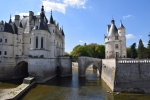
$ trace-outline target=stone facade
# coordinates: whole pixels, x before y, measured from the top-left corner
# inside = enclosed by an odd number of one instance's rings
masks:
[[[126,35],[125,28],[122,23],[120,23],[120,27],[118,28],[116,27],[115,22],[113,19],[111,22],[111,25],[108,25],[107,28],[107,34],[104,38],[105,44],[105,57],[106,59],[111,58],[125,58],[127,57],[126,50]]]
[[[23,18],[22,19],[19,15],[15,15],[15,19],[16,20],[12,21],[10,16],[10,20],[8,23],[6,22],[1,21],[0,24],[0,67],[3,71],[4,68],[4,72],[1,71],[0,78],[4,76],[11,76],[6,73],[8,73],[13,72],[14,68],[19,62],[24,61],[28,63],[28,71],[30,76],[33,76],[40,81],[43,82],[55,76],[56,76],[57,69],[58,65],[59,67],[69,65],[66,67],[71,67],[71,62],[70,58],[67,58],[67,59],[63,57],[64,53],[65,47],[65,35],[63,29],[59,27],[59,24],[53,19],[52,12],[50,17],[48,21],[47,17],[45,15],[44,6],[42,6],[41,9],[40,15],[34,15],[34,12],[30,11],[29,12],[29,16],[23,16]],[[63,63],[63,58],[67,62]],[[59,63],[59,61],[60,57],[61,59]]]

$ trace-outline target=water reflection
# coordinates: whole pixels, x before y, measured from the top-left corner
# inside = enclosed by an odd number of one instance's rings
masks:
[[[150,96],[150,95],[129,94],[117,94],[110,92],[110,90],[108,86],[100,79],[102,78],[97,77],[97,71],[89,70],[86,71],[86,77],[84,78],[78,78],[78,75],[77,68],[73,68],[73,76],[64,78],[57,77],[43,84],[38,84],[34,87],[26,94],[22,97],[19,99],[24,100],[149,100]]]

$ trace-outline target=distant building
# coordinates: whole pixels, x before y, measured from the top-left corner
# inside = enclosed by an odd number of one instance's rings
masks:
[[[13,21],[11,20],[11,16],[8,23],[3,21],[0,22],[0,80],[7,79],[13,79],[19,77],[20,77],[21,73],[25,72],[25,69],[29,74],[29,76],[33,76],[34,77],[38,80],[42,82],[46,81],[51,78],[56,76],[58,68],[67,67],[65,70],[62,70],[61,75],[63,74],[71,75],[67,73],[64,72],[67,70],[67,71],[72,68],[71,65],[71,59],[68,57],[64,57],[65,43],[65,35],[63,29],[59,27],[59,24],[54,21],[52,14],[52,11],[49,20],[47,19],[45,15],[44,6],[42,6],[41,9],[40,15],[36,15],[31,11],[29,11],[29,16],[23,16],[23,18],[22,19],[19,15],[15,15],[15,20]],[[24,67],[23,65],[25,61],[27,63]]]
[[[107,36],[104,37],[105,45],[105,56],[106,60],[108,58],[125,58],[127,57],[126,48],[126,35],[125,28],[122,23],[121,21],[120,26],[119,28],[116,27],[115,22],[114,20],[111,20],[111,25],[107,25]]]
[[[65,36],[62,28],[59,28],[59,24],[55,24],[57,23],[53,20],[52,12],[50,17],[49,22],[45,15],[44,6],[42,6],[40,15],[33,15],[35,14],[31,11],[29,11],[29,16],[23,16],[22,20],[19,15],[15,15],[15,19],[13,22],[10,17],[9,23],[1,21],[0,24],[0,57],[7,57],[26,56],[40,56],[46,58],[54,58],[61,55],[64,55],[64,42]]]

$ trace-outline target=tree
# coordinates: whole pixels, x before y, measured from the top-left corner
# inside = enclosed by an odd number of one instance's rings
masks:
[[[91,43],[91,44],[86,45],[88,44],[81,46],[82,45],[78,45],[74,47],[72,52],[71,53],[71,57],[72,55],[74,59],[77,60],[77,57],[82,56],[87,56],[97,58],[105,58],[105,46],[103,45],[99,45],[95,43]]]
[[[73,60],[77,61],[77,57],[82,56],[89,56],[87,47],[85,46],[83,46],[79,45],[75,47],[71,53],[71,56],[73,56]]]
[[[137,58],[137,54],[136,47],[136,43],[133,43],[131,46],[131,58]]]
[[[131,58],[131,48],[127,48],[126,51],[127,49],[127,58]]]
[[[145,57],[143,57],[144,55],[143,56],[144,50],[145,48],[143,43],[141,39],[139,40],[138,51],[138,58],[140,58],[140,59]]]
[[[67,52],[64,52],[64,56],[69,56],[71,55]]]
[[[96,58],[105,58],[105,46],[103,45],[97,45],[95,49],[96,54]]]

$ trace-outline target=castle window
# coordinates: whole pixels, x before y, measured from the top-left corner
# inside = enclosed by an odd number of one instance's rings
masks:
[[[116,45],[115,43],[115,48],[118,49],[119,48],[117,43]]]
[[[1,52],[0,50],[0,54],[1,56]]]
[[[38,30],[38,26],[36,26],[36,30]]]
[[[7,43],[7,39],[5,39],[5,43]]]
[[[0,42],[2,42],[2,38],[0,38]]]
[[[41,37],[41,48],[43,48],[43,37]]]
[[[36,37],[36,48],[38,48],[38,37]]]
[[[118,36],[115,36],[115,40],[118,40]]]
[[[31,43],[31,37],[30,39],[30,45]]]
[[[7,55],[7,51],[6,52],[5,50],[4,55]]]

